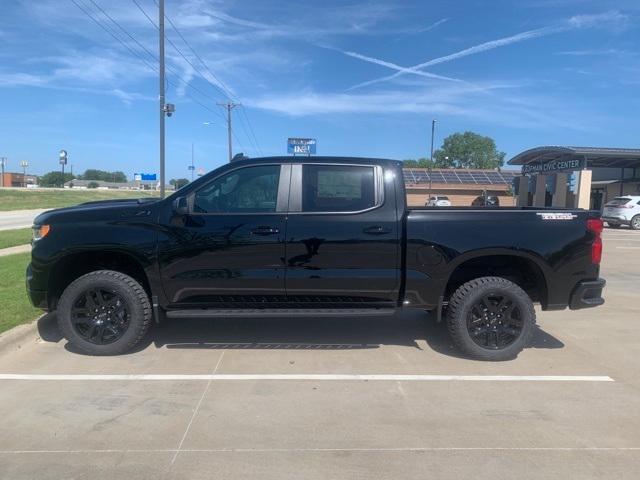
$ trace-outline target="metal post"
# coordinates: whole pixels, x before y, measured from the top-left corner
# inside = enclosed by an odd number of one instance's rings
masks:
[[[5,165],[7,158],[5,157],[0,157],[1,175],[1,186],[3,187],[5,186],[4,183]]]
[[[431,197],[432,183],[433,157],[434,141],[434,136],[436,120],[434,119],[432,120],[431,139],[430,161],[429,166],[429,180],[428,197],[428,201],[429,201]]]
[[[158,7],[159,41],[159,81],[160,131],[160,198],[165,198],[165,112],[165,69],[164,34],[165,36],[164,20],[165,16],[164,11],[164,0],[159,0]]]

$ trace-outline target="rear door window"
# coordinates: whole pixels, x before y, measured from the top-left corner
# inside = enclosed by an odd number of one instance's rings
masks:
[[[616,198],[615,198],[610,202],[606,204],[606,206],[613,207],[623,206],[624,205],[628,203],[631,199],[622,197],[618,197]]]
[[[307,164],[303,166],[302,179],[302,212],[354,212],[368,209],[376,206],[374,166],[324,165]]]

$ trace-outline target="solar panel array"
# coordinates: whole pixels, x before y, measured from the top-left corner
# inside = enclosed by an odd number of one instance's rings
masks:
[[[405,183],[410,184],[428,183],[430,173],[433,183],[456,184],[506,184],[511,185],[514,177],[520,176],[520,172],[516,171],[496,171],[490,170],[484,171],[457,169],[437,170],[435,169],[430,172],[426,169],[407,168],[403,170]]]

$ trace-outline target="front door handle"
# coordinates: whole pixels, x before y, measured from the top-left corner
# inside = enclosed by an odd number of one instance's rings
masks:
[[[386,234],[391,232],[391,230],[392,229],[381,226],[373,226],[365,228],[364,227],[363,232],[366,234],[375,235],[379,235]]]
[[[260,226],[251,230],[251,234],[258,235],[264,235],[262,236],[269,235],[277,234],[281,231],[276,227],[264,226]]]

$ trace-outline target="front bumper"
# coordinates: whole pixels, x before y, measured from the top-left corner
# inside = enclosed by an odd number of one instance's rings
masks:
[[[571,294],[569,306],[572,310],[595,307],[604,304],[604,300],[602,297],[602,291],[606,284],[604,279],[600,278],[596,280],[579,282]]]
[[[604,222],[616,224],[620,224],[629,225],[630,221],[630,220],[623,216],[608,216],[610,217],[603,216],[602,219]]]
[[[29,264],[26,271],[26,290],[29,298],[33,306],[47,311],[49,306],[48,303],[47,292],[45,291],[32,288],[33,276],[33,272],[31,264]]]

